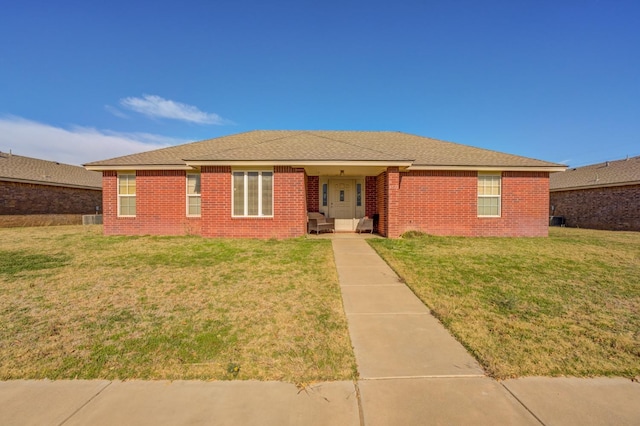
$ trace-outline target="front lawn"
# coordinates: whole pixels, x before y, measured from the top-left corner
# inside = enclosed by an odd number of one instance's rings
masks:
[[[354,378],[356,369],[343,310],[330,241],[298,239],[276,241],[203,239],[198,237],[104,237],[101,227],[64,226],[55,227],[0,229],[0,379],[44,378],[165,379],[235,379],[283,380],[296,383]]]
[[[472,352],[491,375],[498,378],[545,375],[593,376],[597,375],[640,376],[640,233],[609,232],[562,228],[551,228],[549,238],[461,238],[422,236],[397,240],[372,239],[367,241],[377,250],[452,333]]]

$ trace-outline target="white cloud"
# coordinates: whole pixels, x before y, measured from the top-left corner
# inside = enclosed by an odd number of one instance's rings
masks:
[[[7,152],[11,150],[13,154],[76,165],[156,149],[187,142],[186,140],[145,133],[126,133],[83,127],[73,127],[69,129],[60,128],[14,116],[0,117],[0,151]]]
[[[120,100],[120,105],[133,111],[152,117],[166,118],[202,124],[214,124],[218,125],[231,124],[231,122],[222,118],[218,114],[200,111],[197,107],[165,99],[159,96],[145,94],[142,98],[134,97],[128,97]]]
[[[110,105],[105,105],[104,107],[106,111],[107,111],[115,116],[119,117],[120,118],[128,119],[130,117],[118,109]]]

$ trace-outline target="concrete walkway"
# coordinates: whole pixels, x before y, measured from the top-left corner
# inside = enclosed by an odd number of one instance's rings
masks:
[[[600,379],[528,378],[498,382],[485,376],[480,366],[432,315],[423,304],[363,239],[347,235],[336,235],[332,241],[346,315],[360,375],[358,383],[363,421],[366,426],[381,425],[461,424],[468,425],[640,425],[640,385],[625,379]]]
[[[340,382],[320,383],[301,390],[289,383],[246,381],[215,382],[185,381],[27,381],[0,382],[0,425],[339,425],[343,426],[408,425],[640,425],[640,384],[623,379],[528,378],[498,382],[486,377],[478,364],[444,328],[361,237],[350,234],[331,235],[349,329],[361,378],[358,382]]]

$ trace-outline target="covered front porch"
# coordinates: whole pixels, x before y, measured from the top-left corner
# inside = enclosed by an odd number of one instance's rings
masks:
[[[307,212],[321,212],[325,217],[335,219],[335,233],[355,233],[360,219],[365,217],[375,219],[375,225],[374,232],[384,235],[384,229],[380,221],[386,210],[385,201],[385,178],[387,167],[379,165],[357,166],[344,165],[328,166],[305,167]]]

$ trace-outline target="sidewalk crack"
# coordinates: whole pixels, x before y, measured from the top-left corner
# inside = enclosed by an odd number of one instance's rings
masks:
[[[59,424],[58,426],[62,426],[66,423],[81,410],[91,402],[98,396],[107,388],[113,383],[111,381],[108,383],[94,395],[90,398],[83,404],[79,407]]]
[[[354,386],[355,388],[359,414],[360,426],[365,426],[364,415],[364,411],[363,409],[361,395],[359,387],[358,382],[357,380],[354,380]]]
[[[518,403],[522,405],[539,423],[544,426],[546,426],[546,424],[521,400],[506,386],[502,382],[498,382],[500,386],[501,386],[518,401]]]

